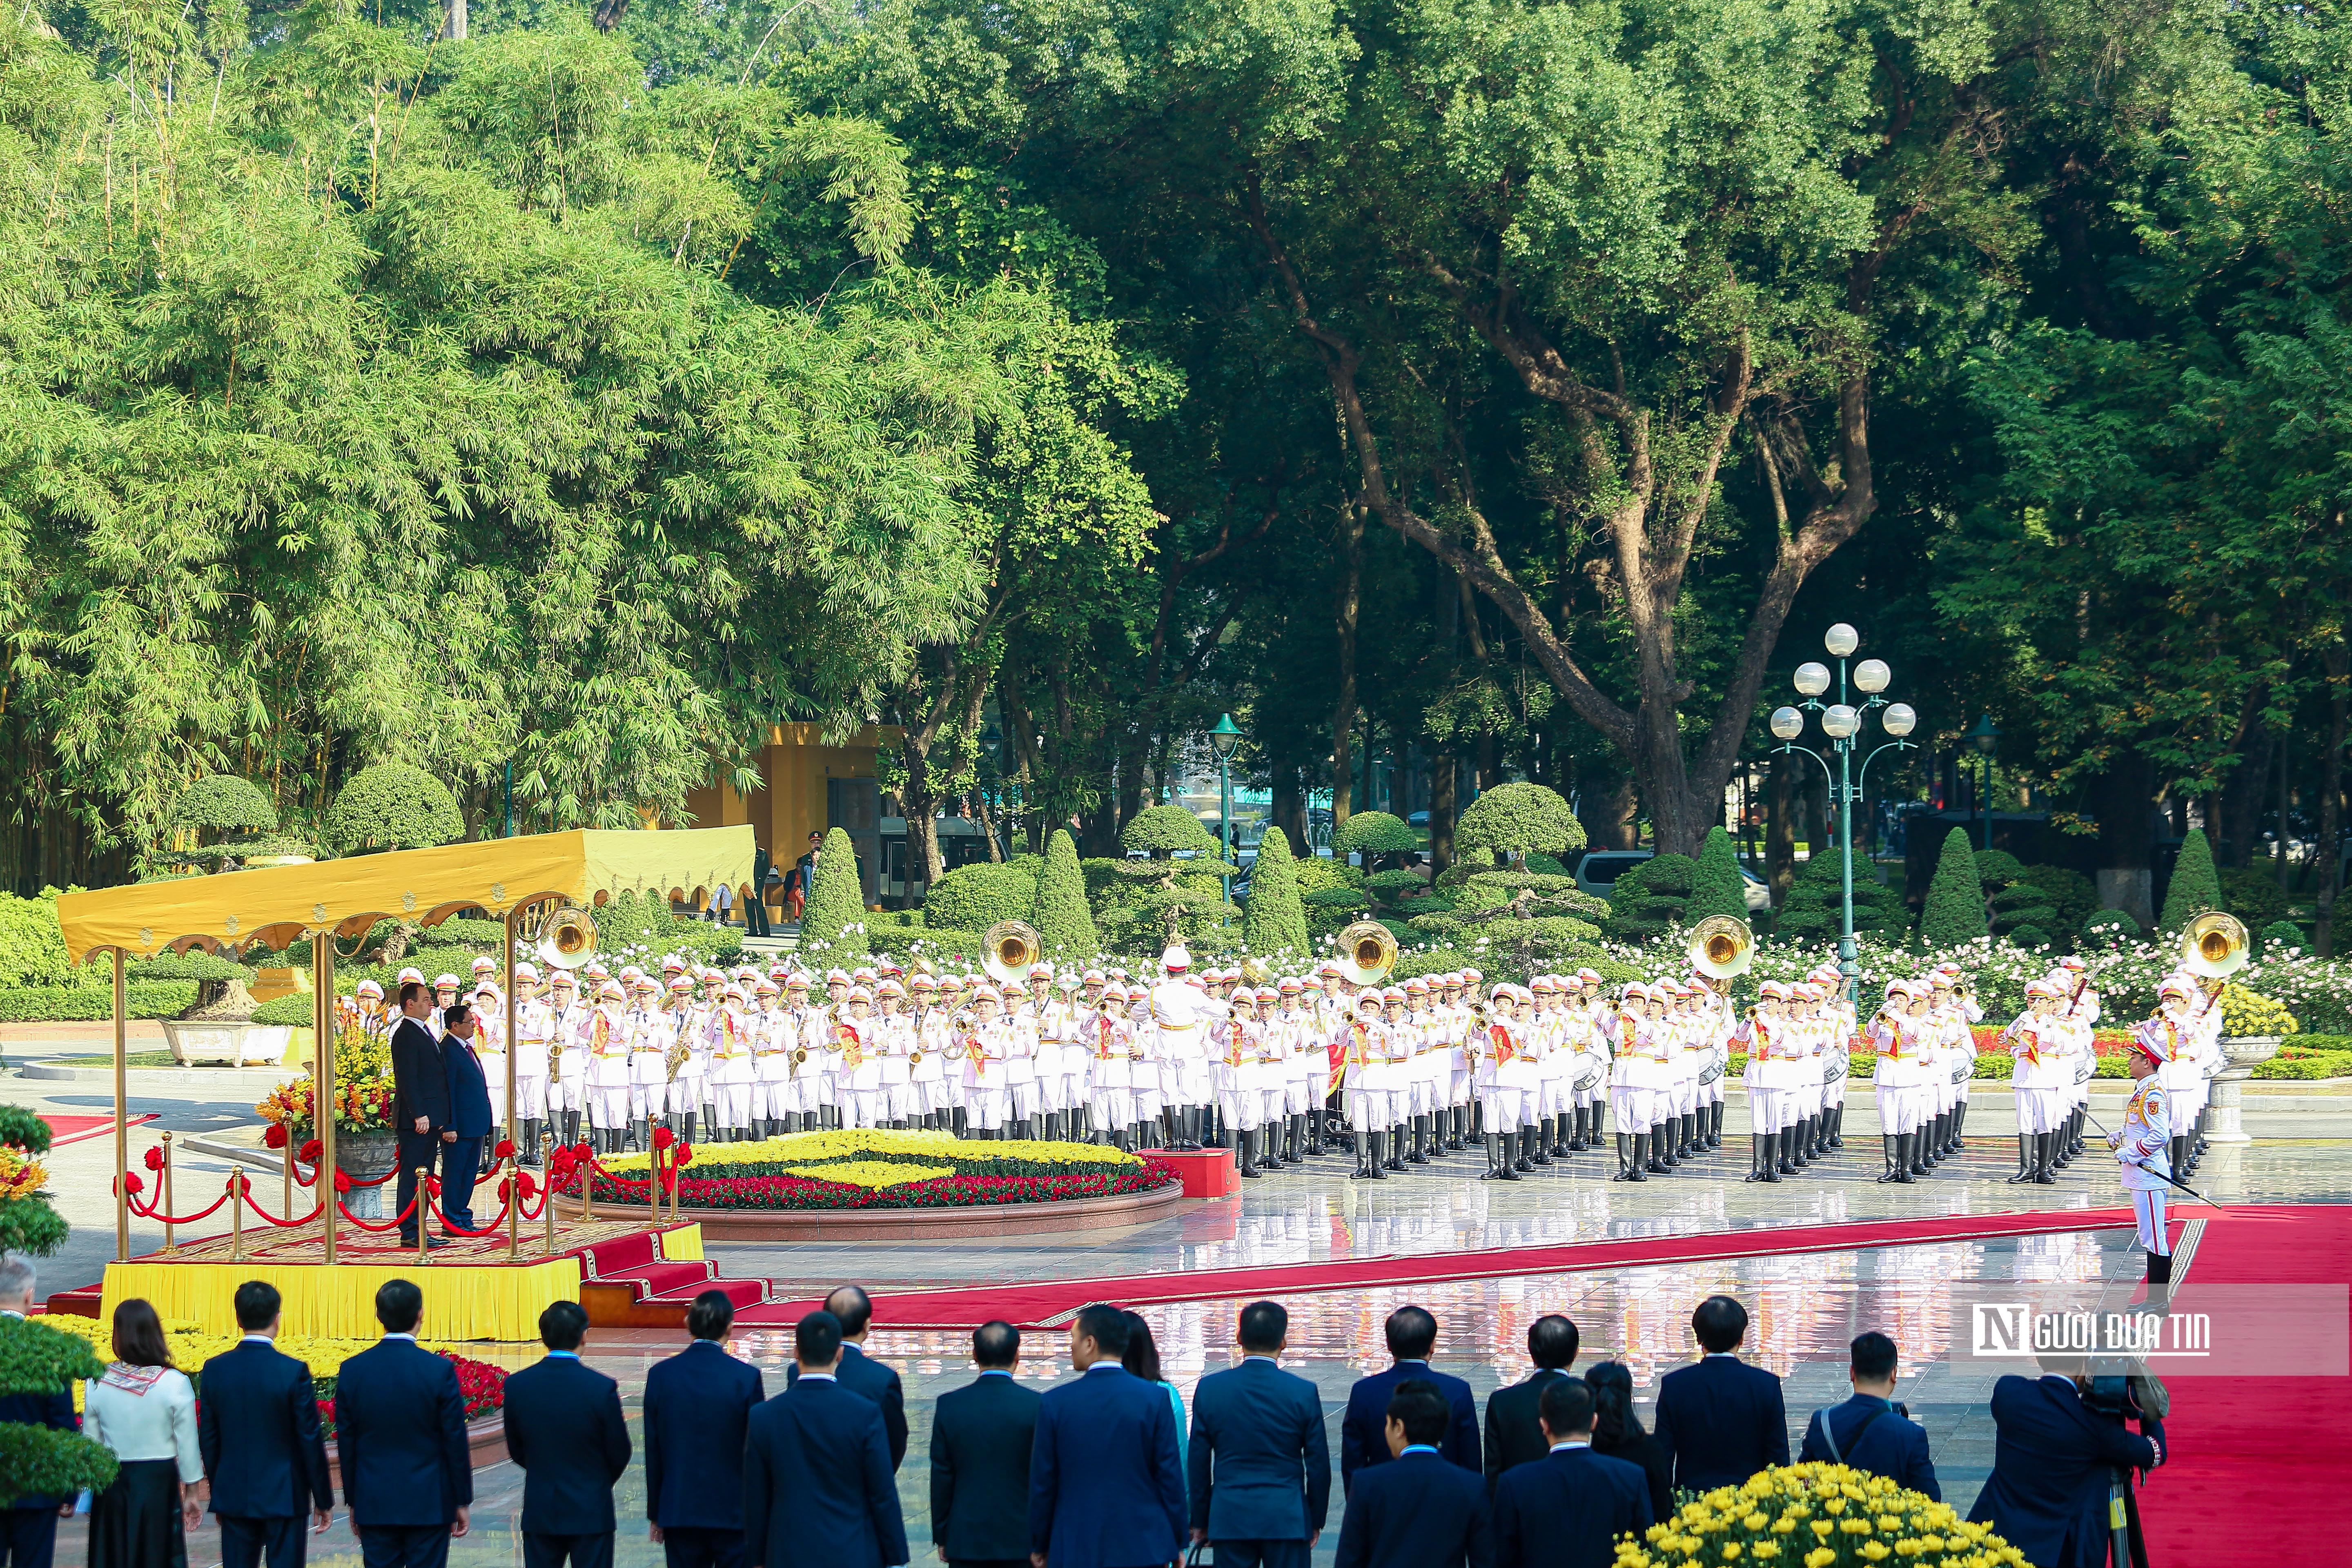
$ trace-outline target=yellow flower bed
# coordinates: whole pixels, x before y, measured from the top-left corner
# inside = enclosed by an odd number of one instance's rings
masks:
[[[825,1165],[786,1166],[786,1174],[876,1190],[955,1174],[952,1166],[915,1164],[879,1161],[862,1161]]]
[[[793,1165],[829,1160],[983,1160],[1058,1165],[1070,1163],[1141,1167],[1142,1159],[1103,1145],[1043,1141],[966,1141],[947,1132],[926,1131],[862,1130],[795,1133],[748,1142],[696,1143],[689,1175],[714,1178],[727,1173],[721,1167],[742,1164]],[[603,1157],[604,1168],[617,1174],[640,1175],[647,1169],[648,1156],[638,1153]],[[824,1173],[794,1172],[844,1181],[829,1170]]]
[[[165,1321],[166,1342],[174,1366],[185,1373],[198,1373],[206,1361],[235,1347],[242,1339],[241,1330],[215,1331],[190,1321]],[[341,1339],[281,1334],[275,1342],[278,1351],[305,1363],[314,1376],[335,1376],[342,1362],[378,1342],[373,1340]],[[111,1323],[68,1313],[42,1314],[37,1321],[46,1327],[88,1340],[102,1361],[113,1360]],[[425,1348],[439,1352],[480,1355],[483,1347],[453,1342],[419,1342]],[[73,1394],[77,1411],[82,1408],[83,1387],[77,1383]]]
[[[1720,1488],[1687,1504],[1672,1518],[1650,1527],[1643,1542],[1627,1536],[1618,1543],[1614,1568],[1689,1568],[1749,1563],[1789,1568],[1852,1568],[1899,1560],[1898,1568],[1922,1563],[1949,1568],[2025,1568],[2026,1558],[1987,1526],[1968,1522],[1950,1507],[1877,1476],[1836,1464],[1802,1463],[1762,1471],[1738,1488]]]

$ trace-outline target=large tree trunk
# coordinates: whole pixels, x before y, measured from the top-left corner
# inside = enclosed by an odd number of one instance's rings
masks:
[[[2338,844],[2345,779],[2343,767],[2347,740],[2347,709],[2352,709],[2352,651],[2340,640],[2326,651],[2326,666],[2331,694],[2327,747],[2319,769],[2320,817],[2315,851],[2321,858],[2317,869],[2316,949],[2322,956],[2333,957],[2333,914],[2340,894],[2342,858]]]
[[[2219,812],[2221,842],[2213,846],[2217,864],[2229,868],[2249,868],[2265,800],[2271,765],[2278,746],[2275,731],[2265,731],[2241,742],[2241,759],[2222,788]]]
[[[2154,929],[2157,914],[2153,893],[2155,772],[2150,761],[2136,751],[2120,752],[2093,784],[2092,805],[2098,825],[2098,866],[2095,879],[2101,907],[2128,912],[2146,931]]]
[[[1767,879],[1776,909],[1785,899],[1793,880],[1796,805],[1795,771],[1799,760],[1792,756],[1775,755],[1769,761],[1765,856]]]
[[[1457,815],[1457,785],[1458,760],[1447,753],[1430,757],[1430,794],[1429,822],[1432,876],[1445,870],[1454,858],[1454,832]]]
[[[1356,673],[1364,516],[1361,507],[1349,506],[1340,525],[1341,567],[1336,594],[1335,627],[1339,669],[1333,709],[1333,743],[1331,765],[1333,828],[1335,835],[1349,816],[1352,805],[1351,736],[1357,701]]]
[[[1295,766],[1286,765],[1275,769],[1270,816],[1273,826],[1286,835],[1296,858],[1314,854],[1306,806],[1306,792],[1298,771]]]

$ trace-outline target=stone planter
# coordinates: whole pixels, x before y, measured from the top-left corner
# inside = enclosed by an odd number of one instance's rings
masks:
[[[2244,1143],[2252,1141],[2242,1126],[2242,1087],[2258,1064],[2273,1057],[2283,1042],[2280,1037],[2224,1037],[2220,1043],[2228,1064],[2215,1076],[2210,1086],[2210,1104],[2214,1114],[2206,1139],[2212,1143]]]
[[[355,1182],[383,1177],[395,1167],[398,1137],[390,1130],[352,1131],[339,1129],[336,1140],[336,1164]],[[384,1183],[370,1187],[354,1186],[343,1201],[352,1216],[373,1221],[384,1218],[390,1211],[388,1196],[396,1184]]]
[[[278,1065],[287,1051],[290,1032],[289,1026],[255,1025],[249,1023],[164,1021],[162,1026],[174,1061],[184,1066],[220,1062],[233,1067]]]

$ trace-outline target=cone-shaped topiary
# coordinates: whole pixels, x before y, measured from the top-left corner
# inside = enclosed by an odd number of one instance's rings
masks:
[[[2178,935],[2198,914],[2222,909],[2222,898],[2209,841],[2202,829],[2191,828],[2184,839],[2170,879],[2158,925],[2163,935]]]
[[[1924,905],[1920,930],[1922,940],[1931,949],[1946,948],[1989,936],[1986,907],[1974,854],[1965,827],[1953,827],[1947,836]]]
[[[1090,962],[1103,950],[1088,902],[1085,877],[1072,836],[1066,828],[1055,830],[1050,837],[1039,882],[1036,907],[1033,921],[1047,956],[1065,963]]]
[[[1667,853],[1640,862],[1621,875],[1612,886],[1609,900],[1610,911],[1605,927],[1608,936],[1622,942],[1645,942],[1675,925],[1690,923],[1687,912],[1697,862],[1687,857]]]
[[[1840,856],[1825,851],[1808,859],[1799,868],[1772,927],[1777,939],[1832,941],[1842,936],[1843,929],[1843,868]],[[1908,922],[1897,894],[1879,881],[1874,866],[1864,859],[1855,865],[1853,888],[1854,924],[1856,933],[1899,933]]]
[[[464,820],[450,792],[441,782],[421,769],[404,763],[381,763],[360,770],[343,784],[322,821],[322,837],[336,855],[348,855],[362,849],[396,849],[432,847],[457,841],[465,835]]]
[[[803,911],[801,933],[803,950],[823,943],[826,963],[838,963],[848,958],[863,958],[870,951],[865,928],[866,911],[854,845],[846,831],[835,826],[827,833],[818,856],[811,893]]]
[[[1690,899],[1684,914],[1688,922],[1693,923],[1719,914],[1745,921],[1748,917],[1744,882],[1739,870],[1736,851],[1728,833],[1718,825],[1708,831],[1694,874]]]
[[[1306,918],[1297,881],[1296,866],[1285,831],[1271,827],[1261,840],[1245,907],[1244,937],[1251,952],[1270,958],[1285,952],[1304,959],[1310,952]]]
[[[1460,817],[1454,833],[1457,854],[1481,849],[1517,860],[1533,851],[1558,856],[1583,847],[1587,841],[1583,827],[1564,798],[1548,787],[1528,782],[1508,782],[1485,790]]]

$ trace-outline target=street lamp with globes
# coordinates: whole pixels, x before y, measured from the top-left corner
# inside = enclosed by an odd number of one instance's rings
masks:
[[[1858,955],[1853,924],[1853,812],[1860,798],[1870,762],[1884,751],[1916,749],[1906,738],[1916,727],[1916,714],[1906,703],[1890,702],[1881,694],[1892,679],[1888,665],[1876,658],[1862,660],[1851,672],[1852,685],[1864,696],[1859,706],[1848,702],[1848,658],[1858,649],[1858,633],[1842,622],[1830,628],[1824,638],[1826,650],[1837,660],[1837,702],[1825,704],[1820,700],[1833,682],[1831,669],[1816,661],[1800,665],[1792,679],[1804,702],[1775,709],[1768,723],[1772,733],[1784,743],[1776,752],[1806,754],[1822,764],[1837,798],[1838,835],[1843,862],[1843,926],[1840,945],[1840,969],[1847,999],[1858,1005]],[[1795,743],[1806,726],[1802,709],[1820,711],[1822,728],[1839,759],[1835,770],[1820,752]],[[1864,754],[1858,776],[1851,763],[1867,712],[1884,707],[1881,723],[1890,740]]]
[[[1231,756],[1242,736],[1229,713],[1223,713],[1208,736],[1219,764],[1221,787],[1221,837],[1225,863],[1232,864],[1234,857],[1234,838],[1231,821],[1232,808],[1229,765]],[[1231,875],[1220,875],[1224,902],[1231,903]]]

